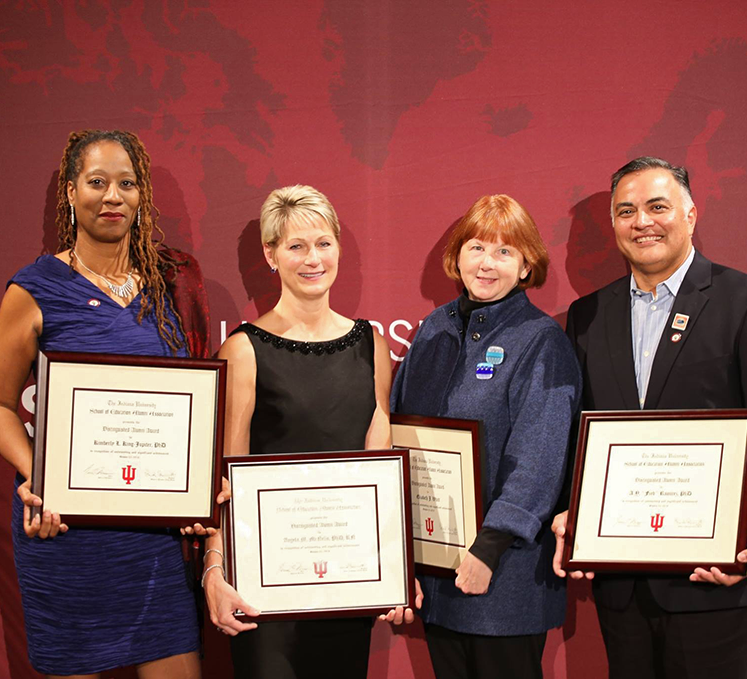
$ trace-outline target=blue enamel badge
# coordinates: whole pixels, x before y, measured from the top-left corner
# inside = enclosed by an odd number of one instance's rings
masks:
[[[476,375],[477,379],[483,380],[487,380],[492,378],[493,374],[493,364],[485,362],[477,363],[476,371]]]

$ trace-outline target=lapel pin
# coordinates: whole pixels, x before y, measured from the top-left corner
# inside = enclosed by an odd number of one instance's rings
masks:
[[[101,304],[100,300],[93,298],[92,298],[88,300],[88,305],[92,307],[97,307]]]
[[[689,316],[681,313],[676,313],[672,325],[672,329],[684,331],[686,328],[689,320]]]
[[[490,364],[500,364],[503,362],[505,355],[504,349],[499,346],[490,346],[486,352],[486,361]]]
[[[477,364],[476,371],[476,376],[478,380],[488,380],[492,378],[494,369],[493,364],[486,362],[482,362]]]
[[[678,332],[679,333],[675,333],[671,336],[671,340],[674,344],[680,341],[682,337],[682,334]]]

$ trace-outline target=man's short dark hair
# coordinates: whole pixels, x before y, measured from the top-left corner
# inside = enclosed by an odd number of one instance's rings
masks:
[[[611,192],[613,195],[620,180],[625,176],[631,173],[652,169],[664,169],[670,172],[675,179],[686,191],[688,196],[692,199],[692,194],[690,186],[688,170],[684,167],[671,165],[670,163],[660,158],[648,156],[643,156],[635,159],[626,164],[614,173],[611,178]]]

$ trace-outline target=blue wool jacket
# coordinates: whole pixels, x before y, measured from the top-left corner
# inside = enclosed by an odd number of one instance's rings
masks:
[[[488,499],[483,525],[514,535],[514,544],[502,555],[486,595],[466,596],[456,588],[452,578],[420,577],[425,596],[422,614],[425,621],[465,633],[496,636],[537,634],[562,624],[565,616],[565,584],[553,574],[551,562],[555,542],[549,524],[563,483],[570,426],[580,401],[581,381],[577,360],[568,339],[555,321],[531,304],[523,291],[499,303],[473,311],[465,333],[456,300],[437,309],[425,319],[395,379],[391,399],[392,412],[483,420],[485,439],[484,484]],[[476,379],[476,365],[485,361],[490,346],[501,346],[506,354],[490,379]]]

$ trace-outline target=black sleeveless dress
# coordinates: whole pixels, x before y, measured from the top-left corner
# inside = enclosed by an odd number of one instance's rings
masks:
[[[367,432],[376,406],[374,383],[374,346],[373,329],[366,320],[357,319],[351,331],[337,339],[325,342],[300,342],[279,337],[250,324],[243,324],[232,333],[244,332],[252,344],[256,358],[256,401],[250,429],[250,454],[289,453],[364,449]],[[323,676],[329,678],[366,679],[372,619],[367,618],[260,623],[257,629],[232,637],[231,646],[235,677],[257,679],[299,679]]]

